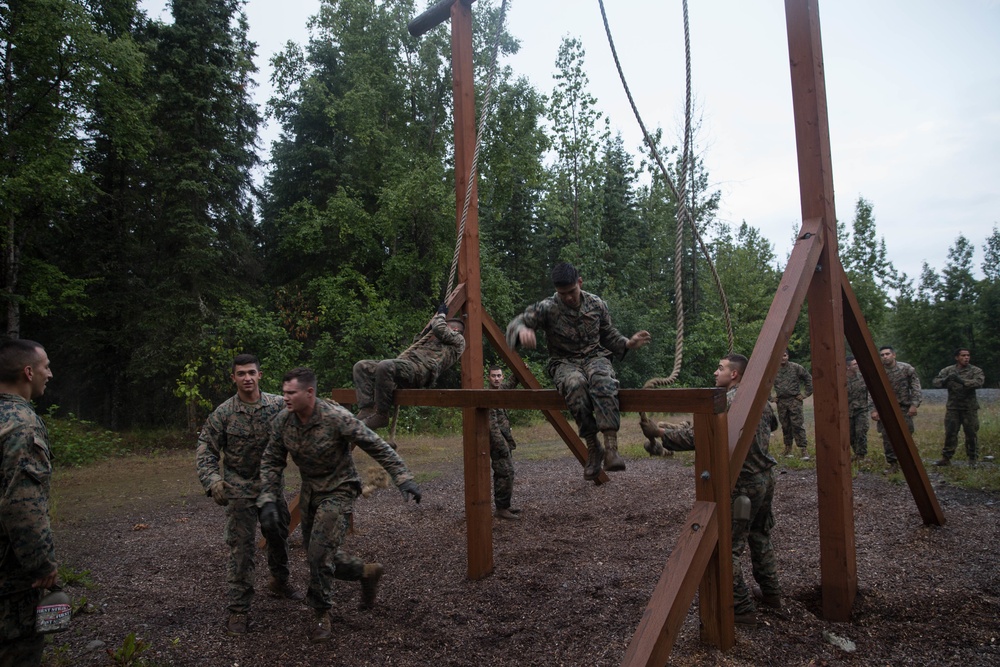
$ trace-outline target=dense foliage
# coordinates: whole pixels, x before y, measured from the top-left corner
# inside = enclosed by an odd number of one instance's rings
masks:
[[[324,0],[312,21],[308,44],[290,44],[273,58],[275,94],[263,111],[251,101],[256,72],[242,0],[171,0],[172,23],[150,20],[132,0],[17,0],[0,5],[0,154],[0,206],[5,332],[44,342],[57,374],[45,400],[69,414],[112,428],[200,423],[206,409],[232,390],[227,367],[234,353],[251,350],[263,359],[265,390],[278,391],[281,372],[299,364],[315,367],[324,387],[347,386],[355,359],[392,356],[411,341],[443,298],[454,248],[455,214],[450,37],[445,27],[413,39],[405,23],[421,9],[415,1]],[[684,361],[679,384],[704,385],[727,345],[721,302],[691,229],[676,227],[677,203],[642,146],[631,150],[614,134],[588,87],[586,52],[580,40],[565,37],[553,67],[553,88],[543,94],[504,63],[518,48],[517,37],[503,32],[491,114],[481,151],[479,192],[483,297],[488,312],[501,326],[528,303],[551,293],[547,271],[558,260],[574,261],[583,271],[584,288],[605,297],[622,332],[650,329],[656,343],[619,366],[623,387],[668,374],[674,362],[677,289],[684,296]],[[890,342],[927,377],[950,361],[950,347],[966,344],[984,368],[997,369],[996,315],[1000,315],[1000,236],[986,239],[985,279],[973,279],[972,241],[960,236],[941,274],[926,266],[916,285],[895,271],[876,229],[872,203],[859,198],[851,225],[841,226],[841,255],[878,342]],[[699,158],[689,174],[688,204],[729,295],[737,351],[751,350],[781,276],[772,245],[751,225],[725,226],[714,219],[719,199]],[[498,16],[497,3],[481,0],[475,9],[477,95],[482,98]],[[265,111],[281,129],[258,191],[253,174],[260,168],[258,130]],[[794,357],[808,364],[808,338],[803,316],[791,342]],[[677,177],[678,150],[653,137]],[[681,282],[674,285],[674,247],[680,247]],[[542,351],[525,358],[534,369],[544,368]]]

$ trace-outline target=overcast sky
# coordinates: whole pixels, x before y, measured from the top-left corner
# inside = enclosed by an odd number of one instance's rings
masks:
[[[859,195],[873,203],[877,227],[896,268],[917,279],[924,261],[940,272],[947,260],[947,251],[961,232],[976,245],[976,273],[983,258],[981,246],[1000,219],[1000,0],[819,0],[829,110],[836,209],[839,220],[850,221]],[[800,214],[784,4],[776,1],[697,0],[689,2],[695,111],[702,123],[696,141],[714,187],[723,193],[719,218],[736,225],[745,220],[771,240],[781,262],[788,254]],[[621,85],[606,39],[597,0],[508,0],[508,30],[522,42],[522,51],[508,63],[544,93],[550,92],[558,47],[564,35],[582,39],[592,94],[634,154],[642,139]],[[609,21],[628,82],[646,125],[680,141],[684,103],[684,56],[681,0],[605,0]],[[248,0],[249,37],[258,44],[259,102],[269,97],[269,58],[289,40],[306,43],[308,18],[316,13],[320,0]],[[142,0],[150,16],[170,21],[166,0]],[[264,134],[267,144],[275,136],[273,128]]]

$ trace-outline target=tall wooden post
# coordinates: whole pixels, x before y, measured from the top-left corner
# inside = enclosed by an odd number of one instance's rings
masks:
[[[465,316],[466,348],[461,361],[462,389],[483,389],[483,348],[482,344],[483,316],[481,298],[477,184],[474,177],[463,232],[462,217],[476,143],[476,112],[475,107],[471,8],[461,0],[456,0],[451,8],[452,54],[454,105],[456,191],[457,212],[456,225],[462,235],[458,269],[458,282],[465,284]],[[463,416],[465,492],[468,556],[468,578],[479,579],[493,572],[493,560],[488,409],[464,408]]]
[[[819,500],[820,556],[823,615],[826,619],[843,622],[849,621],[857,586],[852,481],[851,477],[844,332],[841,286],[842,269],[838,253],[830,141],[818,5],[818,0],[785,0],[799,173],[802,220],[818,219],[822,248],[808,291],[811,352],[815,397],[816,468]]]

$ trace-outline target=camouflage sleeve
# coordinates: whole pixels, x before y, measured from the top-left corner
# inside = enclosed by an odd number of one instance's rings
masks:
[[[342,436],[359,447],[383,467],[393,480],[394,485],[398,486],[406,481],[412,480],[413,476],[408,469],[405,463],[395,450],[372,430],[345,409],[341,408],[342,412],[340,426]]]
[[[954,370],[954,366],[948,366],[950,367],[943,368],[932,381],[933,386],[937,388],[941,388],[945,387],[948,380]]]
[[[515,448],[516,444],[511,430],[509,416],[505,409],[499,409],[490,412],[496,412],[496,421],[499,434],[503,440],[505,442],[513,448]]]
[[[196,456],[196,464],[198,475],[202,485],[207,491],[213,483],[223,479],[220,463],[221,451],[225,438],[225,424],[215,409],[209,416],[199,434]]]
[[[813,394],[813,381],[811,375],[803,366],[801,376],[801,380],[804,388],[803,397],[807,398]]]
[[[551,299],[546,299],[526,307],[525,311],[514,318],[508,325],[505,336],[507,344],[510,349],[515,349],[519,341],[519,333],[522,328],[528,328],[534,330],[546,328],[549,322],[551,309],[554,304]]]
[[[491,447],[498,446],[505,441],[502,431],[499,418],[500,409],[491,409],[488,414],[489,420],[489,432]]]
[[[919,407],[922,401],[922,391],[920,381],[915,369],[911,365],[908,375],[908,380],[910,387],[911,406],[915,408]]]
[[[257,506],[261,507],[268,502],[276,502],[283,494],[283,472],[287,464],[288,451],[284,443],[283,432],[284,419],[275,418],[271,424],[271,434],[262,456],[260,472],[262,489],[257,501]]]
[[[600,327],[600,337],[601,345],[613,353],[615,358],[620,360],[624,358],[628,351],[627,343],[628,345],[629,338],[620,333],[613,325],[611,319],[606,303],[601,300]]]
[[[967,388],[974,389],[983,387],[985,380],[983,369],[971,365],[966,368],[968,368],[968,372],[962,378],[963,385]]]
[[[49,451],[44,438],[39,438],[32,428],[22,423],[7,435],[2,461],[2,477],[7,483],[0,501],[0,522],[15,557],[21,568],[35,578],[50,574],[57,566],[48,508],[48,494],[51,466]]]

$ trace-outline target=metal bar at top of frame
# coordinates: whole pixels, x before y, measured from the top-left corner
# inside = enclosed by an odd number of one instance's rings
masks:
[[[455,2],[460,1],[467,6],[470,7],[475,0],[442,0],[426,10],[411,21],[408,25],[408,31],[413,37],[418,37],[444,22],[450,18],[451,9]]]

